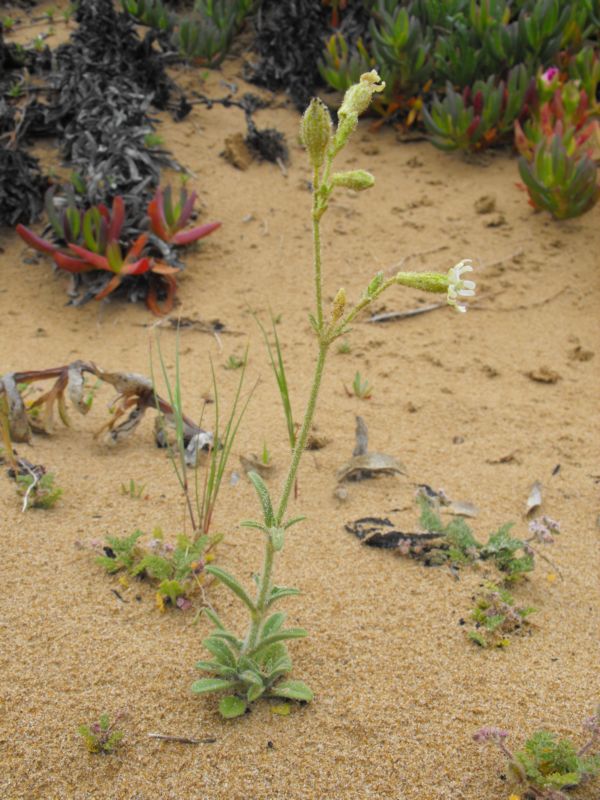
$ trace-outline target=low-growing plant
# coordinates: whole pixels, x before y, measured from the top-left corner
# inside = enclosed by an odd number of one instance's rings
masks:
[[[421,510],[420,523],[426,532],[425,537],[422,541],[418,535],[407,536],[400,547],[401,552],[412,557],[425,558],[428,564],[441,564],[448,563],[456,565],[475,562],[479,560],[492,563],[501,574],[504,582],[513,583],[535,568],[535,551],[531,543],[535,541],[549,543],[553,541],[551,536],[545,537],[535,530],[531,530],[532,535],[527,540],[511,536],[512,523],[506,523],[488,537],[488,541],[484,544],[475,537],[470,527],[462,517],[456,517],[444,525],[439,513],[439,500],[420,490],[417,495],[417,501]],[[554,532],[558,531],[558,527],[553,527]]]
[[[130,479],[129,484],[121,483],[121,494],[128,496],[132,499],[142,499],[146,486],[137,482],[133,479]]]
[[[432,143],[441,150],[454,150],[477,151],[503,140],[512,132],[514,122],[524,111],[534,87],[531,78],[523,64],[510,71],[506,84],[492,76],[485,81],[479,80],[459,93],[448,82],[444,98],[434,97],[430,108],[423,107],[424,122]]]
[[[161,0],[122,0],[122,6],[124,11],[135,19],[137,23],[151,27],[161,32],[167,32],[171,31],[175,23],[175,16],[169,12]]]
[[[79,726],[78,733],[82,737],[87,748],[90,753],[99,754],[109,754],[119,747],[123,739],[124,733],[118,730],[117,726],[123,717],[123,713],[118,713],[112,723],[108,714],[103,714],[99,717],[98,721],[90,724],[83,724]]]
[[[55,484],[55,477],[53,473],[42,471],[42,468],[38,467],[24,473],[17,473],[15,477],[17,484],[17,491],[23,498],[23,503],[22,510],[25,511],[29,508],[46,509],[52,508],[63,494],[63,490]]]
[[[363,379],[359,371],[356,371],[352,384],[352,391],[347,393],[361,399],[371,399],[373,388],[367,379]]]
[[[507,745],[508,732],[495,727],[487,726],[479,730],[473,737],[479,743],[490,742],[497,745],[507,759],[510,779],[518,788],[524,791],[526,797],[543,800],[566,800],[565,790],[578,787],[600,772],[600,754],[591,754],[592,750],[597,747],[600,736],[600,707],[597,712],[585,722],[584,727],[589,737],[585,744],[578,749],[569,739],[560,739],[554,734],[543,730],[535,732],[526,742],[523,749],[513,754]]]
[[[471,618],[475,624],[475,628],[468,631],[469,638],[475,643],[483,648],[492,647],[507,647],[510,642],[510,635],[523,629],[527,623],[529,615],[536,611],[532,606],[518,606],[513,597],[506,589],[489,583],[485,588],[475,599],[475,606],[471,614]]]
[[[16,23],[15,19],[7,15],[2,18],[1,23],[2,28],[4,32],[11,32],[14,27]]]
[[[596,163],[587,155],[569,155],[561,136],[556,133],[549,142],[541,140],[535,149],[532,161],[528,161],[525,157],[520,157],[518,162],[519,172],[529,197],[529,204],[538,211],[549,211],[555,219],[569,219],[580,215],[591,209],[600,198],[600,187],[598,183]]]
[[[171,188],[157,190],[147,209],[151,230],[140,234],[123,246],[123,233],[126,217],[125,203],[120,195],[114,197],[111,210],[101,203],[84,211],[80,207],[72,184],[65,187],[65,202],[59,211],[55,203],[55,189],[50,189],[46,196],[45,205],[53,239],[43,238],[20,223],[16,228],[17,232],[30,247],[52,257],[57,267],[70,273],[77,274],[100,271],[108,274],[104,283],[94,287],[90,294],[95,300],[103,299],[120,287],[123,282],[144,275],[152,277],[146,295],[146,303],[153,313],[162,314],[171,309],[177,287],[175,276],[182,268],[170,248],[188,245],[210,234],[220,226],[219,222],[205,224],[186,231],[182,230],[189,221],[197,195],[181,188],[178,202],[173,202]],[[167,292],[163,307],[159,307],[157,297],[159,287]],[[76,186],[79,179],[73,175]]]
[[[167,606],[186,610],[192,606],[192,599],[197,592],[202,590],[205,578],[204,571],[205,565],[213,560],[212,550],[222,537],[218,536],[202,536],[192,539],[182,534],[177,537],[176,544],[165,542],[161,529],[155,529],[148,545],[143,545],[139,540],[145,535],[139,530],[126,537],[108,537],[102,547],[104,554],[97,557],[97,563],[111,575],[125,570],[129,576],[148,579],[157,589],[157,605],[160,611],[164,611]]]
[[[225,370],[236,370],[241,368],[245,366],[245,361],[244,359],[232,354],[228,359],[224,366]]]
[[[400,285],[432,292],[447,293],[449,302],[456,306],[458,297],[472,295],[473,285],[461,279],[461,272],[471,268],[463,262],[450,270],[447,275],[433,272],[416,273],[400,272],[387,279],[382,271],[375,275],[356,304],[348,309],[345,290],[341,288],[336,294],[329,315],[323,309],[323,276],[320,237],[320,220],[327,210],[330,198],[337,187],[350,188],[358,191],[370,188],[374,182],[373,176],[362,170],[332,173],[334,159],[345,146],[358,124],[358,116],[367,109],[373,96],[385,88],[374,70],[361,76],[360,82],[349,89],[338,112],[338,126],[334,131],[329,111],[321,101],[313,99],[301,120],[301,137],[312,167],[313,221],[315,312],[309,318],[318,346],[314,375],[307,405],[278,502],[274,502],[262,478],[255,472],[248,473],[259,499],[263,519],[243,521],[242,525],[263,534],[265,545],[263,566],[257,578],[254,596],[232,575],[219,567],[210,565],[205,568],[241,601],[250,616],[246,632],[241,636],[229,631],[211,608],[204,611],[216,627],[203,643],[214,659],[197,663],[197,668],[213,674],[192,684],[192,691],[198,694],[217,692],[224,694],[218,708],[225,718],[241,716],[260,697],[276,697],[308,702],[314,695],[305,682],[287,679],[293,665],[285,642],[305,637],[308,633],[301,627],[285,627],[286,614],[274,608],[282,599],[299,594],[297,589],[276,585],[273,576],[276,555],[282,551],[287,533],[302,517],[287,518],[287,510],[300,462],[308,441],[328,352],[334,341],[348,333],[351,324],[359,314],[391,286]]]

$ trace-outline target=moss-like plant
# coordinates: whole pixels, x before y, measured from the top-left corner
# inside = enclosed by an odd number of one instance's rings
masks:
[[[448,274],[400,272],[390,277],[377,272],[355,305],[348,308],[345,289],[339,288],[329,313],[324,309],[320,222],[336,189],[366,190],[374,185],[374,177],[363,170],[332,172],[333,162],[357,127],[359,115],[367,109],[373,96],[384,89],[378,74],[374,71],[362,75],[359,83],[348,89],[338,113],[338,125],[334,131],[329,111],[321,101],[313,99],[302,118],[301,139],[307,151],[312,169],[313,274],[315,297],[315,311],[309,318],[317,344],[316,362],[307,405],[278,502],[274,502],[262,478],[255,472],[248,473],[260,500],[262,519],[244,521],[243,525],[263,534],[265,546],[263,567],[256,581],[256,591],[251,593],[233,576],[220,567],[209,565],[206,570],[225,585],[246,607],[249,617],[248,629],[241,636],[230,632],[212,610],[205,611],[216,627],[203,644],[212,656],[212,661],[199,661],[196,668],[212,673],[212,677],[200,679],[193,684],[192,691],[199,694],[218,692],[224,694],[219,707],[224,718],[241,716],[251,703],[262,697],[279,697],[309,702],[314,694],[304,682],[286,678],[293,666],[284,642],[307,636],[307,632],[299,627],[284,628],[286,614],[274,608],[283,598],[298,594],[298,589],[276,586],[273,577],[276,555],[282,551],[287,531],[303,517],[287,517],[287,508],[313,420],[324,369],[329,349],[338,338],[347,334],[355,318],[387,289],[395,285],[448,294],[448,302],[460,311],[467,310],[459,300],[474,293],[474,282],[463,280],[462,273],[473,268],[464,261],[449,270]]]

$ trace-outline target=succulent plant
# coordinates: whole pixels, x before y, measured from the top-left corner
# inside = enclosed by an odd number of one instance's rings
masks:
[[[536,147],[533,160],[529,162],[524,156],[519,159],[519,171],[529,196],[529,202],[535,209],[548,211],[557,219],[567,219],[581,215],[593,207],[600,195],[600,187],[597,181],[597,169],[595,163],[587,156],[569,155],[560,135],[555,134],[549,142],[542,139]]]

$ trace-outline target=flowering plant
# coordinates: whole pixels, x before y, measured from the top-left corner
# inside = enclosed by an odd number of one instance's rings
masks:
[[[345,288],[339,288],[328,315],[324,309],[320,222],[327,210],[331,196],[339,186],[362,192],[374,185],[374,177],[363,170],[332,172],[334,160],[347,143],[358,124],[359,115],[367,109],[373,97],[385,88],[376,71],[362,74],[359,82],[348,89],[338,113],[338,124],[335,130],[328,110],[320,100],[313,99],[302,117],[300,134],[312,168],[313,276],[316,308],[310,319],[318,349],[314,375],[304,418],[297,437],[279,500],[274,502],[262,478],[255,472],[250,472],[249,477],[258,495],[263,519],[243,521],[243,525],[263,534],[265,546],[263,567],[256,581],[256,592],[251,593],[232,575],[219,567],[208,565],[204,570],[223,583],[245,606],[249,615],[249,626],[242,636],[231,633],[211,608],[205,612],[216,627],[203,643],[213,660],[197,662],[197,668],[213,675],[194,682],[192,691],[199,694],[219,692],[223,695],[218,709],[225,718],[243,715],[250,704],[261,697],[280,697],[307,702],[314,698],[311,689],[302,681],[286,679],[293,666],[285,642],[304,637],[308,634],[303,628],[284,628],[286,614],[273,609],[283,598],[299,594],[297,589],[277,586],[273,580],[275,557],[283,549],[287,531],[304,517],[286,517],[287,507],[312,423],[328,351],[333,342],[350,330],[350,326],[359,313],[391,286],[400,285],[427,291],[448,294],[448,302],[462,311],[457,299],[474,295],[474,282],[462,280],[462,274],[472,268],[465,260],[445,274],[434,272],[400,272],[387,279],[382,271],[374,276],[355,305],[348,309]]]

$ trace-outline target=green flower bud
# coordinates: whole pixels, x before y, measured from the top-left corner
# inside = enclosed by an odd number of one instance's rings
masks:
[[[368,285],[366,293],[369,298],[373,298],[379,288],[380,288],[384,281],[384,273],[379,271],[374,277]]]
[[[400,272],[394,277],[395,282],[401,285],[410,287],[418,290],[436,293],[444,293],[448,291],[449,281],[448,276],[440,273],[432,272]]]
[[[331,179],[332,185],[348,188],[357,191],[365,190],[371,188],[375,182],[374,176],[364,170],[355,170],[341,173],[334,173]]]
[[[334,299],[332,307],[332,313],[331,318],[333,323],[337,322],[342,316],[344,312],[346,305],[346,293],[344,288],[340,288],[337,293]]]
[[[358,124],[358,116],[367,109],[371,101],[373,94],[384,90],[385,86],[384,82],[379,83],[380,78],[376,70],[362,74],[359,83],[352,86],[346,91],[343,102],[338,112],[339,123],[334,142],[334,154],[341,150]]]
[[[385,83],[379,81],[381,80],[376,70],[360,75],[360,82],[350,87],[346,92],[341,106],[338,112],[338,117],[340,121],[345,117],[354,115],[358,116],[366,110],[370,104],[374,93],[381,92],[385,89]]]
[[[332,138],[332,121],[328,110],[324,103],[317,98],[313,98],[303,115],[300,127],[300,137],[309,155],[310,161],[314,168],[318,168],[323,164],[326,153]]]

